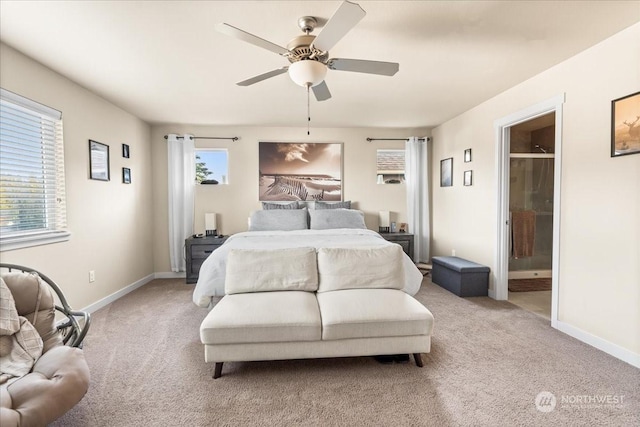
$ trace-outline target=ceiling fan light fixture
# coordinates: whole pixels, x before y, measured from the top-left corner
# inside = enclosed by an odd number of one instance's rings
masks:
[[[313,87],[323,82],[327,72],[327,68],[325,64],[314,60],[303,60],[293,63],[289,66],[288,71],[290,78],[297,84],[304,87]]]

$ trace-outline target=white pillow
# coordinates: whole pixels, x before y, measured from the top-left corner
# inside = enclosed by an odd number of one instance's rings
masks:
[[[309,210],[310,220],[310,228],[313,230],[336,229],[348,228],[355,229],[366,229],[363,212],[359,210],[338,208],[334,209],[319,209]]]
[[[308,291],[312,292],[318,290],[318,278],[315,248],[293,248],[289,249],[271,249],[265,250],[233,249],[228,253],[225,282],[225,293],[230,294],[256,292],[281,291]]]
[[[400,245],[393,244],[388,246],[364,248],[319,248],[318,253],[318,265],[319,283],[318,292],[323,292],[348,289],[379,288],[396,289],[402,289],[404,285],[403,250]]]

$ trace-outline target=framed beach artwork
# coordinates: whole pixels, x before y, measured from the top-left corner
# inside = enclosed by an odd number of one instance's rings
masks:
[[[305,201],[309,200],[342,201],[342,143],[302,143],[280,142],[259,142],[259,201]]]
[[[611,126],[611,157],[615,157],[632,154],[640,153],[640,92],[635,93],[612,101]]]

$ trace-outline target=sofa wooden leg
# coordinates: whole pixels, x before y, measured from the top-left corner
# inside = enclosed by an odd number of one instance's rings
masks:
[[[216,362],[215,364],[215,368],[214,372],[213,379],[216,379],[221,377],[222,373],[223,362]]]
[[[423,362],[420,353],[415,353],[413,354],[415,361],[416,365],[419,367],[423,367]]]

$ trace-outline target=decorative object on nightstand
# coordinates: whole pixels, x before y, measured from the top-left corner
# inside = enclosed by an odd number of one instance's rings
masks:
[[[404,252],[412,259],[414,254],[414,235],[409,233],[398,233],[380,232],[380,235],[386,240],[398,244],[402,247]]]
[[[222,236],[218,237],[212,236],[204,236],[200,237],[192,236],[185,240],[186,254],[186,283],[196,283],[198,279],[200,267],[205,260],[212,252],[220,247],[227,240],[228,236]]]
[[[217,230],[216,213],[206,213],[205,216],[205,232],[206,236],[217,236]]]
[[[390,212],[388,211],[380,211],[379,214],[379,232],[382,233],[389,233],[390,229]]]

